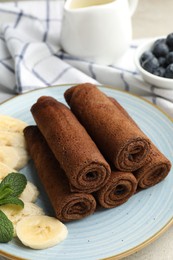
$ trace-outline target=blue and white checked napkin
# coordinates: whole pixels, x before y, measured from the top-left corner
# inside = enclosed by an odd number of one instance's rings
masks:
[[[144,82],[136,70],[134,63],[134,53],[138,45],[146,40],[134,40],[128,50],[124,55],[121,60],[109,66],[103,66],[85,61],[63,52],[60,45],[60,35],[63,12],[64,0],[48,1],[36,1],[19,1],[0,4],[0,92],[1,100],[6,98],[9,95],[14,95],[18,93],[22,93],[34,89],[54,85],[70,83],[75,83],[88,82],[108,85],[140,95],[145,97],[162,108],[166,112],[173,117],[173,90],[158,89]]]

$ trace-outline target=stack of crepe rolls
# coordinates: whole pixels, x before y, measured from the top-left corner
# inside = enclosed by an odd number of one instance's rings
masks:
[[[79,122],[69,108],[51,97],[42,97],[32,106],[31,111],[38,127],[30,126],[24,130],[25,137],[30,154],[34,162],[41,181],[50,199],[56,215],[60,220],[65,221],[82,218],[93,213],[96,208],[96,203],[95,198],[99,199],[97,192],[99,189],[101,198],[107,183],[111,179],[108,190],[113,189],[115,194],[112,198],[112,203],[105,207],[114,207],[124,202],[135,192],[137,184],[136,179],[129,173],[124,174],[122,180],[112,172],[109,165],[83,126]],[[120,193],[125,193],[124,198],[120,200]],[[118,201],[114,201],[116,196]]]
[[[164,179],[170,170],[171,165],[169,161],[154,145],[117,101],[108,97],[103,93],[94,85],[87,83],[69,88],[64,95],[67,102],[71,109],[51,97],[43,96],[38,99],[36,103],[32,106],[31,111],[37,126],[30,126],[25,129],[24,133],[30,154],[35,164],[37,172],[44,187],[48,195],[57,217],[63,221],[68,221],[82,218],[91,214],[96,210],[96,203],[105,208],[112,208],[120,205],[126,202],[136,192],[139,187],[144,188],[152,186]],[[152,178],[148,174],[147,181],[143,181],[146,175],[147,167],[151,169],[150,165],[158,165],[160,159],[165,166],[153,173]],[[159,172],[164,168],[164,174]]]
[[[168,174],[171,168],[171,163],[165,156],[141,130],[134,120],[130,116],[127,112],[115,99],[108,97],[91,84],[86,83],[68,89],[65,93],[65,98],[71,109],[81,123],[83,124],[105,156],[115,167],[121,171],[125,168],[128,172],[130,170],[136,178],[138,183],[137,188],[142,189],[148,188],[162,181]],[[102,124],[102,130],[98,136],[95,131],[99,124]],[[111,149],[106,150],[106,145]],[[109,139],[110,135],[114,137]],[[101,116],[105,113],[105,117]],[[138,142],[139,136],[140,138],[140,142]],[[110,154],[110,150],[113,152]]]
[[[68,89],[65,93],[65,98],[71,109],[82,125],[84,126],[91,137],[95,142],[100,150],[107,160],[111,162],[118,170],[131,172],[136,170],[143,166],[147,160],[150,149],[150,141],[146,135],[136,126],[133,124],[127,118],[109,99],[105,94],[100,91],[96,87],[91,84],[82,84]]]
[[[45,139],[39,130],[37,126],[28,126],[24,131],[24,133],[29,150],[31,156],[35,164],[36,169],[39,177],[45,189],[54,209],[57,218],[62,221],[76,220],[82,218],[91,214],[95,211],[96,206],[96,202],[93,196],[84,192],[76,193],[71,192],[69,183],[67,178],[59,163],[50,149]]]
[[[32,106],[31,110],[40,132],[27,127],[24,132],[30,154],[34,162],[41,181],[50,199],[56,215],[60,220],[67,221],[82,218],[91,214],[95,211],[96,205],[95,199],[91,193],[95,192],[105,185],[110,177],[111,171],[110,167],[97,147],[88,134],[85,129],[78,121],[67,106],[50,97],[42,97],[38,99],[37,103]],[[47,147],[43,146],[40,135],[42,135],[46,141]],[[37,143],[32,140],[38,140]],[[39,154],[44,154],[40,156]]]
[[[83,192],[90,193],[94,192],[104,186],[110,176],[111,171],[109,165],[106,161],[93,141],[83,126],[79,122],[73,114],[68,107],[51,97],[42,96],[32,107],[31,111],[39,129],[45,138],[49,146],[59,163],[61,167],[65,172],[70,183],[76,190]]]
[[[144,166],[133,172],[133,173],[136,178],[138,182],[138,190],[148,188],[155,185],[163,180],[168,174],[171,168],[171,164],[170,162],[160,150],[150,141],[151,145],[151,149],[146,163]],[[136,123],[123,107],[115,100],[115,99],[111,98],[110,99],[114,104],[131,122],[133,124],[139,127]]]

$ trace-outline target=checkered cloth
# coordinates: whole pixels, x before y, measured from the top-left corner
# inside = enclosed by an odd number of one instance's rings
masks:
[[[78,83],[87,82],[108,85],[137,94],[145,97],[162,108],[166,112],[173,117],[173,90],[158,89],[144,82],[136,70],[134,63],[134,53],[138,45],[146,40],[139,40],[133,41],[129,48],[120,61],[108,66],[103,66],[86,61],[70,55],[66,53],[64,53],[60,45],[60,35],[63,12],[64,0],[48,1],[29,1],[4,3],[0,4],[0,23],[1,21],[0,33],[0,101],[8,97],[7,96],[25,92],[34,89],[54,85],[70,83]]]

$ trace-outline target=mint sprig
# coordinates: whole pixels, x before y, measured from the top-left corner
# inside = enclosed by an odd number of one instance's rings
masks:
[[[24,207],[24,206],[23,202],[19,199],[18,200],[18,196],[22,193],[25,188],[27,183],[27,179],[26,178],[23,174],[14,172],[9,174],[4,178],[0,184],[0,205],[9,204],[14,204]]]
[[[12,240],[14,232],[14,228],[12,223],[2,211],[0,209],[0,242],[2,243],[6,243]]]
[[[24,204],[22,200],[16,197],[9,197],[11,196],[8,197],[1,200],[0,201],[0,205],[10,204],[14,204],[20,206],[22,208],[24,208]]]
[[[27,179],[26,178],[23,174],[14,172],[15,173],[10,173],[4,178],[0,184],[0,205],[10,204],[14,204],[20,206],[22,209],[24,206],[24,202],[17,197],[22,193],[25,188],[27,183]],[[0,209],[0,242],[4,242],[2,243],[8,242],[13,238],[14,228],[12,223],[2,211]]]
[[[20,195],[23,191],[25,188],[27,183],[27,179],[26,178],[23,174],[14,172],[9,174],[4,178],[0,184],[0,197],[1,199],[1,190],[5,188],[5,187],[10,189],[12,190],[12,194],[11,192],[10,196],[16,197]],[[3,191],[2,191],[3,194],[5,192]]]
[[[3,185],[5,186],[1,186],[0,189],[0,200],[5,198],[6,197],[10,196],[13,192],[9,185]]]

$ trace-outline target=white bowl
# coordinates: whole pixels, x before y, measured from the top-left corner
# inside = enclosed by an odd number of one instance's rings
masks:
[[[137,68],[139,72],[145,81],[149,83],[154,86],[161,88],[173,89],[173,79],[166,78],[154,75],[151,73],[142,68],[141,64],[140,63],[140,58],[143,53],[148,50],[151,50],[151,48],[155,41],[161,38],[155,38],[157,39],[150,40],[146,42],[138,47],[135,53],[134,61]]]

